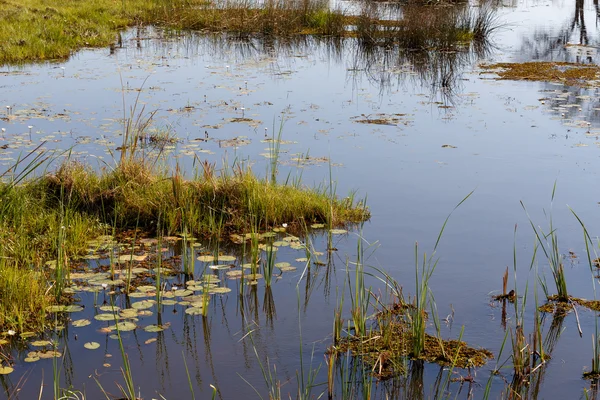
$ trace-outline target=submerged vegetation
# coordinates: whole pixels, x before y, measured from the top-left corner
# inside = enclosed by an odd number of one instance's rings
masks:
[[[256,34],[271,36],[323,35],[336,38],[355,37],[370,45],[395,45],[414,50],[454,50],[472,42],[482,44],[496,25],[491,8],[483,7],[474,12],[464,4],[443,7],[418,5],[383,7],[378,3],[365,2],[359,12],[351,15],[340,9],[331,9],[328,2],[317,0],[272,1],[260,2],[245,0],[208,2],[204,0],[136,0],[117,2],[106,0],[87,2],[26,0],[5,2],[0,13],[0,64],[68,58],[75,51],[84,47],[111,46],[111,51],[124,45],[120,32],[127,27],[153,25],[177,31],[186,29],[217,33],[228,32],[238,37],[246,37]]]

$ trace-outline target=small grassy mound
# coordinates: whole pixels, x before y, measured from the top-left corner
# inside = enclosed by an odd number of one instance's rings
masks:
[[[405,317],[409,310],[406,305],[399,307],[395,305],[392,311],[380,312],[377,317],[378,324],[364,336],[353,335],[341,338],[336,345],[330,347],[329,351],[342,355],[350,351],[352,356],[359,357],[370,366],[379,378],[386,378],[405,373],[406,359],[412,358],[413,340],[410,324],[410,320]],[[418,359],[444,366],[452,366],[460,368],[466,368],[482,366],[489,360],[495,357],[488,349],[478,349],[470,347],[464,342],[459,340],[446,340],[425,333],[424,349]]]

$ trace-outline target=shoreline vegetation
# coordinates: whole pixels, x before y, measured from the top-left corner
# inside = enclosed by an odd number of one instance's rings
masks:
[[[440,6],[427,6],[412,4],[383,7],[375,2],[364,2],[352,16],[340,9],[330,9],[329,3],[321,0],[268,1],[258,2],[247,0],[218,0],[210,2],[203,0],[129,0],[125,1],[99,0],[92,2],[45,0],[3,1],[0,13],[0,64],[17,64],[37,61],[64,60],[76,51],[88,47],[109,47],[113,50],[124,45],[121,33],[126,28],[152,25],[174,31],[191,30],[207,33],[228,33],[241,38],[257,35],[288,37],[300,35],[320,35],[336,38],[352,37],[371,45],[399,45],[405,48],[421,50],[454,50],[466,46],[485,42],[496,24],[493,12],[490,7],[481,7],[475,12],[465,3]]]
[[[13,330],[19,333],[43,330],[47,322],[45,310],[52,303],[69,303],[69,296],[62,292],[69,280],[69,274],[82,264],[93,240],[102,235],[126,235],[131,231],[135,237],[158,236],[198,237],[213,242],[230,242],[249,232],[268,232],[286,226],[287,231],[303,234],[313,223],[332,228],[366,220],[371,216],[363,201],[355,201],[354,195],[339,199],[328,187],[306,188],[298,182],[279,184],[267,178],[259,178],[249,168],[239,165],[216,172],[214,164],[203,162],[192,178],[185,178],[178,167],[171,170],[158,167],[147,159],[129,154],[114,167],[98,171],[79,162],[66,161],[53,172],[39,173],[50,160],[45,154],[32,152],[16,166],[21,172],[10,176],[5,172],[0,187],[0,299],[0,332]]]

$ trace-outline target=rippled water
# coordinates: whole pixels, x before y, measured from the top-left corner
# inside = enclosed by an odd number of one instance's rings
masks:
[[[410,63],[415,60],[383,52],[365,54],[352,39],[339,43],[310,38],[293,41],[235,40],[222,36],[183,35],[174,37],[151,29],[126,33],[126,46],[111,54],[108,49],[80,51],[65,63],[3,67],[0,73],[0,105],[11,105],[0,125],[5,130],[0,159],[4,169],[19,156],[43,142],[43,147],[57,150],[57,157],[76,157],[100,168],[114,164],[121,143],[122,119],[133,111],[156,112],[154,126],[179,138],[179,142],[162,150],[168,164],[177,161],[187,173],[193,173],[195,159],[218,163],[246,160],[259,175],[267,170],[268,139],[283,125],[280,176],[301,176],[306,185],[318,185],[329,181],[329,164],[340,196],[354,190],[367,197],[373,217],[363,228],[361,236],[378,247],[367,263],[386,270],[404,286],[405,295],[414,293],[414,244],[418,240],[421,251],[430,252],[446,215],[473,189],[475,194],[452,215],[437,252],[441,261],[430,283],[441,317],[454,310],[454,321],[441,331],[445,337],[456,338],[464,325],[463,341],[499,352],[504,337],[499,308],[490,303],[490,293],[500,291],[502,272],[513,265],[513,242],[518,261],[518,285],[521,290],[529,283],[531,301],[535,274],[529,270],[534,237],[520,201],[524,202],[534,221],[547,228],[546,215],[551,209],[563,253],[573,252],[577,257],[567,264],[568,287],[577,297],[594,297],[581,229],[566,205],[577,211],[594,238],[598,233],[598,137],[600,126],[597,89],[577,89],[550,83],[499,81],[476,67],[481,62],[542,60],[596,62],[598,41],[596,5],[581,1],[524,1],[500,4],[497,14],[501,27],[493,33],[492,46],[478,53],[435,55],[439,69],[433,71]],[[331,344],[332,316],[346,279],[346,261],[355,259],[357,232],[335,238],[337,250],[328,266],[313,268],[311,279],[300,280],[303,266],[294,250],[280,250],[277,260],[295,262],[298,270],[284,274],[273,286],[272,300],[261,284],[246,296],[240,309],[236,281],[225,281],[232,293],[213,297],[207,319],[186,315],[180,306],[165,307],[158,321],[171,327],[160,334],[137,331],[123,333],[135,380],[145,398],[190,398],[183,360],[185,356],[197,398],[208,398],[213,383],[222,399],[256,397],[253,385],[264,397],[265,385],[247,332],[251,330],[260,360],[276,366],[285,396],[296,391],[296,372],[300,367],[300,341],[306,366],[314,350],[313,365],[323,364],[317,381],[325,382],[324,350]],[[85,390],[89,399],[102,397],[93,376],[112,394],[121,380],[119,347],[95,322],[84,328],[69,327],[61,340],[63,385]],[[575,315],[568,315],[542,384],[539,398],[576,398],[590,385],[580,377],[591,365],[594,313],[580,309],[579,318],[584,335],[579,339]],[[34,398],[43,379],[47,398],[51,393],[52,361],[23,364],[24,351],[17,353],[15,372],[2,381],[9,391],[21,386],[22,398]],[[477,370],[474,398],[480,398],[496,360]],[[429,397],[439,367],[426,366],[423,397]],[[85,293],[80,296],[86,307],[83,318],[103,296]],[[396,118],[390,125],[360,124],[357,119]],[[504,383],[498,376],[493,383],[492,398],[501,397]],[[326,238],[317,234],[313,239],[318,251],[326,250]],[[140,319],[141,326],[157,323],[157,313]],[[100,342],[100,350],[90,351],[82,347],[88,341]],[[369,279],[375,293],[384,289],[378,279]],[[533,329],[531,305],[526,318],[526,331]],[[538,268],[551,280],[546,264],[540,259]],[[376,394],[383,398],[386,386],[379,385]],[[557,191],[551,206],[551,194],[556,181]],[[456,382],[450,386],[454,396],[459,387]],[[465,388],[458,397],[469,396]]]

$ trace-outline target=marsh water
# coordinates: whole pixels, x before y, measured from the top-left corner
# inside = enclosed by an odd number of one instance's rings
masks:
[[[0,68],[0,114],[6,112],[0,157],[3,170],[41,143],[58,157],[82,160],[96,168],[110,168],[118,158],[123,119],[140,112],[155,112],[153,128],[179,139],[147,155],[192,175],[200,161],[216,162],[217,167],[243,161],[261,176],[268,171],[270,140],[280,132],[279,179],[301,179],[306,186],[328,185],[333,178],[338,196],[365,196],[373,217],[361,229],[333,236],[335,251],[327,256],[327,234],[318,230],[309,238],[325,263],[305,270],[304,252],[281,246],[276,261],[289,263],[297,269],[283,272],[268,292],[260,281],[240,298],[239,283],[220,270],[206,272],[207,264],[195,259],[201,251],[212,251],[208,242],[194,248],[195,278],[214,273],[231,292],[212,295],[207,316],[189,315],[181,304],[166,305],[138,317],[137,330],[121,332],[136,386],[144,398],[191,399],[188,371],[196,398],[210,398],[214,386],[220,399],[267,397],[267,389],[260,366],[275,368],[284,397],[295,397],[298,371],[319,367],[314,395],[326,390],[325,351],[331,343],[333,313],[352,273],[358,241],[371,244],[365,264],[385,270],[403,286],[405,296],[414,294],[414,250],[430,253],[446,216],[471,190],[475,193],[451,215],[436,254],[440,261],[430,283],[440,316],[453,315],[441,328],[444,338],[457,338],[463,326],[462,340],[498,354],[505,337],[500,307],[490,299],[501,291],[503,270],[513,268],[513,249],[517,255],[517,286],[521,293],[529,286],[525,331],[533,330],[533,288],[539,274],[552,281],[546,260],[541,257],[530,270],[535,240],[523,203],[533,221],[547,230],[551,214],[565,259],[569,291],[577,297],[594,298],[592,275],[586,259],[582,228],[568,207],[576,211],[594,238],[600,233],[598,172],[600,123],[600,96],[597,90],[568,87],[555,83],[500,81],[477,66],[481,63],[539,60],[596,63],[599,40],[597,6],[590,1],[520,1],[495,5],[499,26],[484,49],[433,54],[424,59],[383,50],[368,53],[352,39],[338,41],[309,37],[294,40],[236,39],[223,35],[175,34],[149,28],[125,32],[123,48],[82,50],[65,62]],[[118,396],[116,383],[123,384],[119,344],[102,328],[110,324],[93,319],[108,297],[102,289],[75,293],[85,311],[67,315],[72,320],[89,319],[92,324],[76,328],[66,321],[64,329],[45,336],[56,341],[63,357],[28,363],[23,360],[33,348],[26,339],[13,353],[15,372],[0,378],[5,389],[0,397],[35,399],[43,384],[45,398],[51,398],[53,373],[60,372],[61,386],[85,391],[87,398],[104,398],[100,388]],[[582,398],[591,385],[581,375],[591,367],[595,313],[582,308],[566,317],[543,378],[538,398]],[[475,370],[475,384],[454,382],[449,385],[450,396],[481,398],[493,368],[506,362],[509,352]],[[433,398],[439,366],[425,365],[421,397]],[[374,398],[405,398],[406,388],[375,382]],[[492,378],[492,398],[504,397],[511,368]],[[367,284],[375,294],[386,291],[382,281],[368,275]],[[185,285],[186,276],[165,277],[167,288]],[[221,250],[242,264],[242,251],[235,246]],[[142,328],[158,323],[168,328],[161,332],[147,332]],[[181,245],[169,246],[167,256],[181,255]],[[366,119],[388,119],[386,124],[358,123]],[[119,297],[116,306],[127,309],[131,304]],[[86,342],[99,342],[97,350],[83,348]],[[453,377],[468,376],[468,371],[453,370]],[[110,260],[93,261],[91,266],[106,265]],[[515,285],[512,271],[508,287]],[[550,314],[543,328],[549,329]]]

